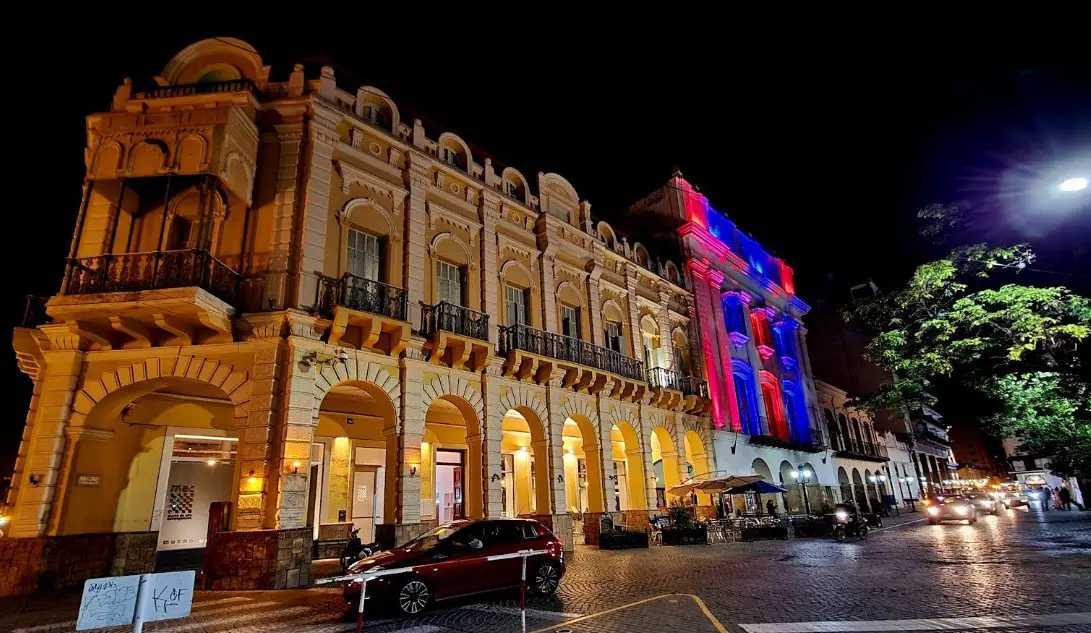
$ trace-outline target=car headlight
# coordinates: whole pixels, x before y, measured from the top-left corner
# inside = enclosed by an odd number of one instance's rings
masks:
[[[968,508],[965,506],[957,506],[955,507],[955,511],[958,515],[962,516],[965,516],[968,512]]]
[[[928,514],[932,516],[935,516],[939,514],[939,509],[935,507],[932,507],[928,508]]]
[[[846,511],[840,510],[835,512],[835,516],[837,520],[842,521],[846,521],[848,518],[848,514]]]

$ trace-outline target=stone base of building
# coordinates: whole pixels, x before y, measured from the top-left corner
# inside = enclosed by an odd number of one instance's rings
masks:
[[[394,547],[399,547],[414,538],[436,527],[438,522],[434,520],[424,520],[419,523],[407,524],[381,524],[376,527],[376,541],[382,549],[390,549]]]
[[[23,595],[37,591],[76,588],[89,578],[147,573],[154,570],[158,532],[77,535],[54,537],[22,538],[0,538],[0,596]]]
[[[619,512],[584,512],[583,530],[584,534],[584,543],[588,545],[599,546],[599,536],[604,516],[608,516],[614,528],[624,527],[629,530],[646,531],[650,526],[649,510],[628,510]]]
[[[557,538],[561,540],[563,547],[563,551],[570,552],[574,550],[573,517],[566,513],[565,514],[545,515],[551,520],[547,525]],[[543,524],[547,523],[543,520]]]
[[[324,524],[319,527],[317,540],[313,541],[312,552],[313,559],[339,558],[348,543],[353,525],[352,523],[338,523],[336,524]]]
[[[215,532],[211,533],[205,553],[204,572],[204,588],[210,590],[254,590],[304,587],[309,585],[313,528],[298,529]]]

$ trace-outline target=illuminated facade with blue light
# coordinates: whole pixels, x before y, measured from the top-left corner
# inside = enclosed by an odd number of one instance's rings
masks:
[[[769,253],[754,239],[740,230],[732,220],[715,209],[676,172],[669,184],[631,210],[668,216],[675,221],[690,286],[694,295],[704,369],[710,388],[717,468],[728,473],[759,473],[774,483],[791,484],[789,472],[807,466],[817,475],[817,481],[836,480],[821,457],[825,447],[802,321],[810,307],[796,296],[792,268]],[[820,503],[824,496],[818,493],[812,501]],[[789,492],[788,505],[794,503]]]

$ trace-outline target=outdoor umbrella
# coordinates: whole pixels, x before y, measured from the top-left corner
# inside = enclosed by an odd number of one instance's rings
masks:
[[[719,493],[734,487],[741,486],[761,481],[764,477],[755,473],[746,475],[731,475],[700,481],[691,482],[670,488],[667,492],[678,497],[685,496],[696,490],[705,493]]]
[[[789,491],[783,487],[760,480],[751,483],[734,487],[725,491],[729,494],[743,494],[747,492],[754,492],[760,494],[785,493]]]

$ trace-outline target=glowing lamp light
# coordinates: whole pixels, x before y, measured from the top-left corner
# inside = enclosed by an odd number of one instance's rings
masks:
[[[1069,192],[1079,191],[1087,188],[1089,183],[1088,178],[1078,177],[1070,178],[1061,183],[1060,188],[1062,191]]]
[[[217,462],[215,459],[208,459],[206,463],[210,466],[215,466]]]

